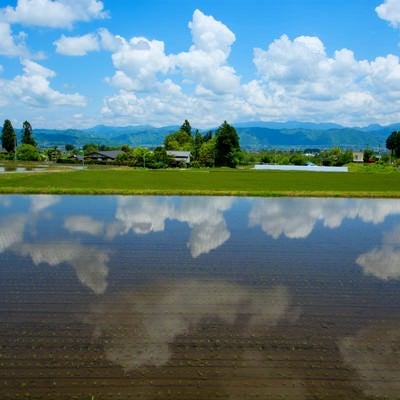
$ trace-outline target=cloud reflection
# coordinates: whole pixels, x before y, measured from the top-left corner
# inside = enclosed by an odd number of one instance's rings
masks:
[[[400,279],[400,225],[393,230],[384,235],[383,243],[381,247],[377,247],[367,252],[362,254],[356,259],[356,263],[363,268],[364,274],[372,275],[380,279],[386,280],[391,279]]]
[[[10,196],[0,195],[0,205],[4,207],[10,207],[11,205],[11,201]]]
[[[64,223],[64,228],[68,230],[71,233],[86,233],[92,235],[101,235],[104,230],[104,222],[97,221],[89,216],[83,215],[73,216],[65,218]]]
[[[23,241],[23,236],[26,223],[28,219],[26,215],[15,215],[0,219],[0,253],[6,250],[14,245]]]
[[[31,257],[34,264],[46,263],[51,266],[55,266],[64,263],[68,263],[73,267],[80,282],[97,294],[103,294],[107,287],[108,265],[109,257],[107,251],[91,246],[85,246],[75,242],[62,242],[28,243],[24,235],[27,229],[28,223],[33,232],[38,220],[44,210],[60,201],[60,196],[53,196],[41,195],[39,196],[29,196],[31,201],[30,208],[30,212],[24,214],[14,215],[0,219],[0,253],[9,250],[19,255]],[[90,229],[91,233],[98,232],[99,228],[97,224],[89,218],[84,218],[80,220],[77,218],[72,218],[67,222],[67,226],[71,231],[80,229],[81,231]]]
[[[369,396],[373,396],[389,398],[397,398],[400,391],[400,359],[399,355],[400,341],[400,324],[395,322],[393,323],[382,323],[361,330],[354,336],[346,337],[339,342],[339,348],[345,363],[356,370],[358,378],[355,382],[355,386],[361,384],[361,389]]]
[[[111,239],[118,235],[124,235],[131,231],[137,234],[146,234],[164,231],[166,220],[174,220],[187,223],[191,230],[190,237],[187,244],[193,258],[216,249],[229,239],[230,235],[224,217],[224,212],[232,207],[234,199],[227,197],[218,197],[210,198],[206,197],[190,198],[185,198],[180,202],[176,204],[169,198],[145,197],[117,197],[117,209],[114,223],[108,225],[106,229],[106,236]]]
[[[393,214],[400,214],[400,202],[397,200],[331,199],[259,199],[253,200],[251,210],[249,216],[249,223],[251,227],[259,225],[264,232],[275,239],[283,235],[289,238],[296,239],[305,238],[309,236],[313,230],[316,223],[320,220],[325,227],[333,229],[339,227],[345,219],[354,219],[358,218],[365,222],[376,224],[383,222],[386,217]]]
[[[279,286],[270,289],[258,290],[251,289],[227,282],[184,281],[158,285],[135,291],[129,291],[94,307],[91,315],[84,321],[94,326],[96,336],[113,337],[105,343],[106,356],[112,362],[121,365],[126,371],[145,366],[162,366],[168,363],[172,356],[171,345],[178,336],[192,333],[208,320],[217,320],[233,329],[241,329],[249,335],[258,330],[264,332],[275,325],[289,313],[290,299],[287,289]]]
[[[18,253],[24,256],[30,256],[34,264],[37,265],[41,263],[45,263],[51,266],[55,266],[67,262],[75,269],[77,276],[81,283],[91,289],[95,294],[103,294],[107,287],[107,280],[108,270],[107,263],[109,259],[107,253],[96,248],[68,242],[64,243],[58,243],[32,244],[21,244],[18,248]]]
[[[32,212],[37,213],[56,204],[60,201],[60,196],[52,195],[32,195],[31,197],[30,195],[31,203],[31,208]]]

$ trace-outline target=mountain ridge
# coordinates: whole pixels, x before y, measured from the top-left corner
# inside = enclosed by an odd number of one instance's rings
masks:
[[[385,140],[393,130],[397,130],[400,124],[392,124],[385,126],[375,124],[364,127],[347,127],[332,123],[297,122],[296,121],[278,122],[249,121],[233,124],[239,135],[242,147],[246,149],[259,149],[271,147],[296,147],[300,146],[327,147],[340,146],[357,148],[374,147],[385,147]],[[179,129],[179,125],[155,127],[149,125],[115,126],[100,125],[82,129],[71,128],[67,129],[49,129],[37,128],[33,130],[34,137],[41,147],[63,146],[68,143],[79,147],[87,143],[95,143],[103,145],[112,145],[117,146],[122,145],[155,147],[162,144],[166,135]],[[202,134],[211,129],[201,129]],[[20,130],[18,135],[22,135]]]

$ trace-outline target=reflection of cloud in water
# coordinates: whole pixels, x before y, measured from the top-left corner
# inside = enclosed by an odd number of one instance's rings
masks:
[[[4,251],[14,245],[18,243],[22,242],[25,224],[27,220],[27,217],[22,215],[15,215],[4,218],[0,220],[0,253]]]
[[[359,256],[356,261],[363,269],[364,273],[375,276],[380,279],[396,279],[400,278],[400,249],[395,249],[389,246],[383,246],[385,247],[372,249],[372,250]]]
[[[287,290],[283,287],[261,290],[247,289],[235,284],[220,282],[212,283],[193,281],[172,283],[167,286],[150,287],[146,290],[127,292],[106,303],[94,307],[92,315],[87,318],[86,322],[94,326],[96,335],[112,336],[105,346],[106,355],[109,360],[129,370],[145,366],[161,366],[166,364],[172,356],[170,346],[178,335],[187,334],[199,327],[199,324],[207,319],[217,319],[225,324],[232,326],[239,323],[249,334],[258,329],[264,330],[276,325],[289,311],[290,300]]]
[[[190,249],[192,257],[196,258],[202,254],[208,253],[222,245],[226,241],[230,238],[230,233],[227,228],[225,221],[221,220],[222,221],[208,221],[201,224],[193,225],[188,244],[188,248]]]
[[[81,215],[79,216],[73,216],[65,218],[64,224],[64,228],[68,230],[71,233],[85,233],[93,235],[99,235],[103,233],[104,229],[104,222],[97,221],[89,216]]]
[[[289,238],[306,238],[312,231],[317,221],[322,221],[324,226],[330,228],[336,228],[340,226],[344,219],[353,219],[358,218],[365,222],[370,222],[376,224],[384,221],[387,216],[394,214],[400,214],[400,202],[397,200],[365,200],[343,199],[258,199],[253,201],[251,210],[249,216],[250,226],[260,225],[263,231],[274,238],[284,235]]]
[[[374,248],[368,252],[361,254],[355,262],[363,268],[364,273],[372,275],[380,279],[400,279],[400,226],[385,234],[382,247],[378,248]]]
[[[234,198],[224,197],[217,197],[213,198],[189,198],[183,200],[179,208],[176,209],[174,217],[179,221],[188,223],[189,227],[192,228],[188,244],[192,256],[197,257],[202,254],[207,253],[217,248],[230,238],[230,233],[226,225],[223,213],[231,208],[234,201]]]
[[[400,391],[400,325],[397,323],[385,323],[360,330],[355,336],[342,339],[339,343],[339,348],[344,360],[346,364],[355,369],[359,379],[355,383],[356,385],[361,383],[362,389],[367,395],[372,396],[394,398],[398,398]]]
[[[187,223],[192,230],[187,244],[194,258],[202,254],[207,253],[223,244],[230,237],[230,233],[226,225],[223,214],[226,211],[230,209],[234,201],[232,198],[225,197],[205,198],[185,198],[177,207],[169,198],[127,197],[118,197],[117,202],[116,222],[107,226],[107,237],[112,238],[118,235],[122,235],[132,231],[138,234],[147,234],[153,232],[159,232],[165,230],[165,221],[168,219]]]
[[[60,196],[50,195],[32,195],[31,197],[30,195],[31,201],[31,210],[36,213],[41,211],[59,202],[60,200]]]
[[[11,205],[11,198],[8,196],[0,195],[0,205],[4,207],[10,207]]]
[[[119,196],[117,200],[116,222],[107,227],[107,236],[112,238],[118,235],[127,234],[130,230],[138,234],[146,234],[152,232],[156,232],[163,231],[165,226],[165,221],[173,212],[173,208],[171,203],[167,198],[166,200],[162,199],[145,197],[127,197]]]
[[[60,243],[35,244],[21,244],[18,248],[18,252],[24,256],[30,256],[35,265],[42,263],[46,263],[51,266],[55,266],[65,262],[70,264],[75,269],[77,276],[81,283],[89,288],[97,294],[102,294],[106,290],[108,270],[107,263],[109,258],[106,252],[100,250],[94,247],[83,246],[76,243]]]

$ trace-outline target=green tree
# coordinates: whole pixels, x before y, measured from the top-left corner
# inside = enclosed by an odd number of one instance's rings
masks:
[[[23,126],[23,133],[21,143],[23,144],[27,144],[31,145],[35,147],[37,146],[36,142],[33,137],[32,128],[31,124],[27,121],[24,121]]]
[[[2,147],[8,152],[13,152],[17,145],[17,141],[16,136],[14,129],[10,120],[6,119],[3,126],[2,131]]]
[[[185,120],[181,126],[180,129],[180,131],[183,131],[186,132],[190,137],[192,133],[192,129],[190,124],[188,120],[185,119]]]
[[[299,166],[307,164],[306,163],[306,159],[303,153],[298,152],[294,152],[289,158],[289,163],[295,165]]]
[[[213,139],[202,143],[199,152],[199,160],[198,158],[199,163],[203,166],[209,167],[213,167],[215,164],[215,139]]]
[[[197,129],[194,136],[193,144],[192,159],[196,161],[200,160],[199,159],[199,155],[200,149],[203,143],[203,137],[199,131]]]
[[[192,136],[187,133],[187,132],[183,130],[178,131],[170,134],[165,137],[164,141],[164,145],[167,151],[168,150],[179,150],[192,151],[193,141],[193,140]]]
[[[75,150],[75,146],[72,144],[65,144],[65,150],[69,152],[71,152]]]
[[[393,131],[388,137],[386,140],[386,145],[387,149],[391,151],[391,155],[397,157],[395,158],[400,158],[400,131]]]
[[[353,161],[353,154],[352,150],[348,149],[340,154],[338,160],[337,165],[340,166],[350,163]]]
[[[91,153],[99,150],[99,146],[97,144],[93,143],[88,143],[84,145],[83,146],[84,155],[87,155]]]
[[[18,160],[27,161],[38,161],[40,158],[40,154],[38,150],[34,145],[28,144],[21,144],[17,149],[17,151],[16,156]]]
[[[372,159],[373,155],[373,150],[368,148],[363,151],[363,162],[366,163],[367,163]]]
[[[215,155],[215,162],[216,166],[226,166],[234,168],[238,163],[238,158],[240,154],[240,148],[239,137],[237,133],[235,128],[224,121],[224,123],[218,128],[216,132]]]
[[[170,162],[170,157],[167,155],[165,147],[159,146],[155,148],[153,153],[154,155],[155,164],[154,167],[159,168],[164,168],[168,166]]]

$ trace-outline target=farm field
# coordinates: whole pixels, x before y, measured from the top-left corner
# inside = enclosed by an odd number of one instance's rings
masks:
[[[103,168],[99,169],[73,170],[60,170],[37,173],[6,173],[0,174],[0,193],[98,194],[149,194],[172,195],[223,195],[246,196],[290,196],[347,197],[400,197],[400,176],[399,172],[383,173],[377,173],[351,172],[347,173],[317,172],[234,170],[222,169],[198,170],[194,169],[180,170],[155,170]]]
[[[347,199],[113,196],[1,195],[0,200],[0,397],[5,400],[130,399],[263,399],[314,400],[345,399],[368,400],[372,398],[398,399],[400,306],[398,264],[389,263],[397,254],[400,207],[397,199]]]

